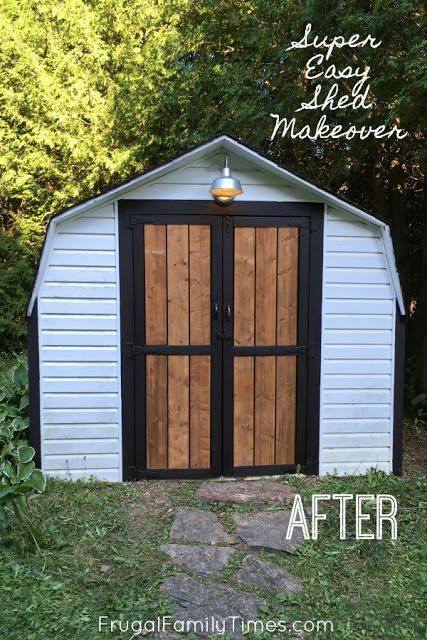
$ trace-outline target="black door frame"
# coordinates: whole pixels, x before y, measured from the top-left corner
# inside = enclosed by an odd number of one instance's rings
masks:
[[[211,421],[211,470],[146,470],[145,465],[145,429],[137,438],[135,414],[143,415],[145,411],[145,393],[135,393],[135,378],[145,379],[145,358],[137,355],[149,351],[136,346],[145,344],[145,337],[134,323],[135,314],[144,314],[144,309],[136,308],[137,304],[144,304],[144,278],[134,271],[134,225],[145,224],[207,222],[212,225],[212,287],[220,287],[212,291],[212,301],[219,302],[221,311],[233,297],[233,278],[230,271],[233,254],[233,226],[247,224],[254,226],[300,226],[299,271],[309,290],[299,286],[298,299],[298,346],[292,351],[297,357],[297,464],[307,474],[318,474],[319,447],[320,363],[324,206],[318,203],[272,202],[236,202],[226,208],[212,201],[120,200],[118,204],[119,230],[122,427],[123,480],[131,480],[141,478],[182,478],[220,476],[225,470],[228,475],[277,474],[296,471],[297,465],[280,465],[232,468],[233,376],[231,362],[233,349],[231,340],[216,339],[216,335],[229,335],[233,322],[224,330],[222,312],[216,320],[212,315],[210,352],[212,358]],[[292,353],[287,347],[278,347],[285,353]],[[135,287],[141,287],[136,297]],[[303,335],[307,341],[300,345]],[[214,383],[222,379],[222,385]]]

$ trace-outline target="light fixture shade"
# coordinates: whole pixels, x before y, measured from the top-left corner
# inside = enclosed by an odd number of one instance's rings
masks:
[[[243,193],[240,181],[236,178],[232,177],[228,164],[228,160],[226,156],[225,161],[225,165],[220,176],[214,179],[209,192],[219,204],[226,204],[232,201],[234,197]]]

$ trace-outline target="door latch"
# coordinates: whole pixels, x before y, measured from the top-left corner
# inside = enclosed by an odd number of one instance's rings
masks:
[[[231,340],[232,337],[231,334],[219,333],[217,333],[216,336],[217,339],[224,340]]]

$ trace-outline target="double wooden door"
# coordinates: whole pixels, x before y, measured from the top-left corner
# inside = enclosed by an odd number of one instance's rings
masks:
[[[305,463],[307,388],[307,360],[310,350],[308,328],[310,216],[237,216],[180,214],[165,214],[160,216],[138,215],[133,221],[133,342],[127,345],[127,356],[133,360],[133,404],[135,471],[137,477],[177,477],[274,473],[287,471]]]

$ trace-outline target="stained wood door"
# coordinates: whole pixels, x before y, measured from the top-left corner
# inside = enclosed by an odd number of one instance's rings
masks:
[[[314,436],[307,442],[308,424],[314,434],[318,426],[315,397],[308,403],[307,388],[318,389],[320,353],[309,341],[320,329],[320,286],[310,295],[321,276],[319,265],[315,277],[311,266],[315,257],[310,215],[261,215],[219,215],[171,214],[155,203],[144,203],[144,207],[160,208],[161,215],[134,214],[129,225],[131,242],[127,245],[132,261],[132,270],[127,271],[130,283],[121,272],[122,333],[131,338],[126,359],[133,363],[123,368],[122,399],[133,423],[133,441],[125,440],[126,456],[134,461],[132,477],[182,477],[281,473],[309,463],[315,472],[315,461],[308,459],[317,446]],[[206,206],[199,203],[183,204],[189,210]],[[131,313],[125,306],[127,299],[132,301]],[[311,205],[301,205],[304,211],[311,212]],[[322,251],[318,234],[317,251]],[[258,205],[251,203],[255,214]]]
[[[279,469],[292,468],[301,458],[303,444],[300,433],[297,452],[297,423],[302,428],[302,409],[305,403],[306,384],[300,383],[305,375],[307,350],[307,337],[306,296],[308,288],[308,259],[309,219],[246,218],[236,217],[231,219],[224,235],[224,301],[227,308],[226,322],[229,339],[224,344],[224,369],[225,373],[224,398],[226,409],[224,416],[225,439],[224,466],[226,474],[273,473]]]
[[[218,438],[214,437],[221,424],[215,417],[220,401],[220,346],[215,339],[215,331],[218,332],[220,283],[212,264],[219,259],[221,224],[219,219],[203,218],[193,216],[165,217],[160,220],[135,225],[134,233],[135,340],[136,344],[135,405],[137,467],[155,475],[159,471],[182,477],[196,471],[201,475],[213,473],[218,458],[215,454]]]

